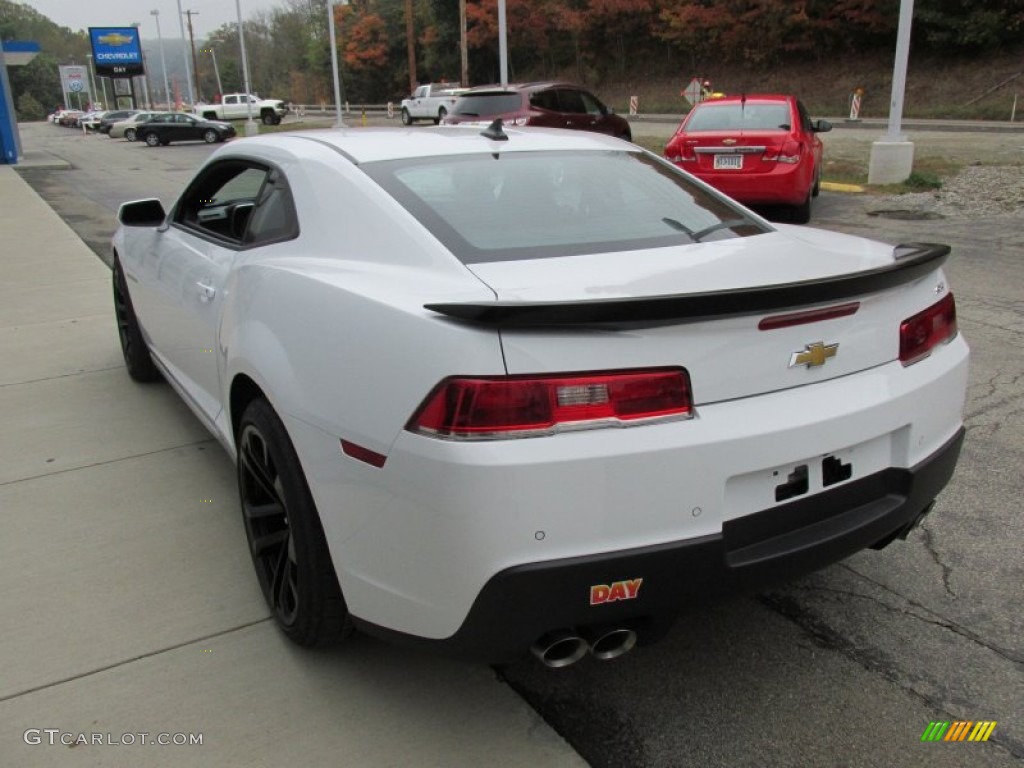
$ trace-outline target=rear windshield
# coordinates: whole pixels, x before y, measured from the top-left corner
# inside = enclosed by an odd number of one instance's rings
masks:
[[[727,104],[702,104],[691,114],[685,127],[685,131],[744,130],[790,130],[791,114],[788,104],[775,103],[750,104],[729,103]]]
[[[770,230],[727,199],[703,190],[686,174],[651,155],[635,151],[583,151],[515,152],[399,160],[362,164],[362,168],[465,263],[520,260],[664,247],[760,234]]]
[[[453,115],[461,115],[470,117],[477,116],[491,116],[520,111],[522,107],[522,98],[520,93],[505,93],[489,94],[483,93],[478,95],[472,94],[464,94],[454,105],[452,111]]]

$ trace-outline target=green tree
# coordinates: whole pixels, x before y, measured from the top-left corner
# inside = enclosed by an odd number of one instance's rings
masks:
[[[23,93],[18,99],[16,106],[17,120],[25,122],[43,120],[46,116],[46,111],[40,102],[35,99],[30,93]]]

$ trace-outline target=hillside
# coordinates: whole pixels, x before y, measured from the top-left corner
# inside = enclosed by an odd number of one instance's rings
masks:
[[[638,79],[633,82],[608,82],[595,86],[603,99],[624,111],[631,95],[639,96],[641,112],[683,112],[687,102],[678,94],[693,75],[710,77],[716,90],[727,92],[791,92],[799,95],[814,115],[844,116],[848,114],[850,93],[858,86],[864,88],[861,117],[884,117],[888,115],[893,65],[891,56],[875,54],[869,56],[847,57],[814,63],[793,64],[771,69],[712,67],[705,73],[682,73],[678,79]],[[908,70],[904,116],[912,118],[935,118],[1009,120],[1015,96],[1018,97],[1016,119],[1024,124],[1024,49],[1018,51],[964,59],[942,59],[923,55],[912,57]],[[968,103],[1001,83],[1005,84],[972,104]]]

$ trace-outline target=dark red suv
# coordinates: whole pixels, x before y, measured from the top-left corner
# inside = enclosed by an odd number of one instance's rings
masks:
[[[629,123],[587,90],[571,84],[558,82],[535,82],[503,86],[498,85],[478,86],[462,94],[445,119],[445,124],[488,123],[499,117],[509,125],[550,127],[593,131],[632,141]]]

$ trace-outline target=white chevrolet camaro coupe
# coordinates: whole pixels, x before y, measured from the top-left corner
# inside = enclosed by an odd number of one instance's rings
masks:
[[[302,646],[337,642],[357,630],[475,658],[501,662],[531,649],[548,666],[566,666],[586,654],[610,659],[662,634],[683,610],[827,565],[865,548],[907,537],[951,477],[960,450],[969,354],[942,266],[950,249],[930,244],[889,245],[820,230],[771,224],[634,144],[594,134],[505,128],[497,121],[488,128],[368,129],[283,134],[235,141],[212,155],[168,212],[156,199],[123,204],[113,245],[115,312],[128,373],[137,380],[167,379],[235,460],[245,529],[260,586],[283,633]]]

